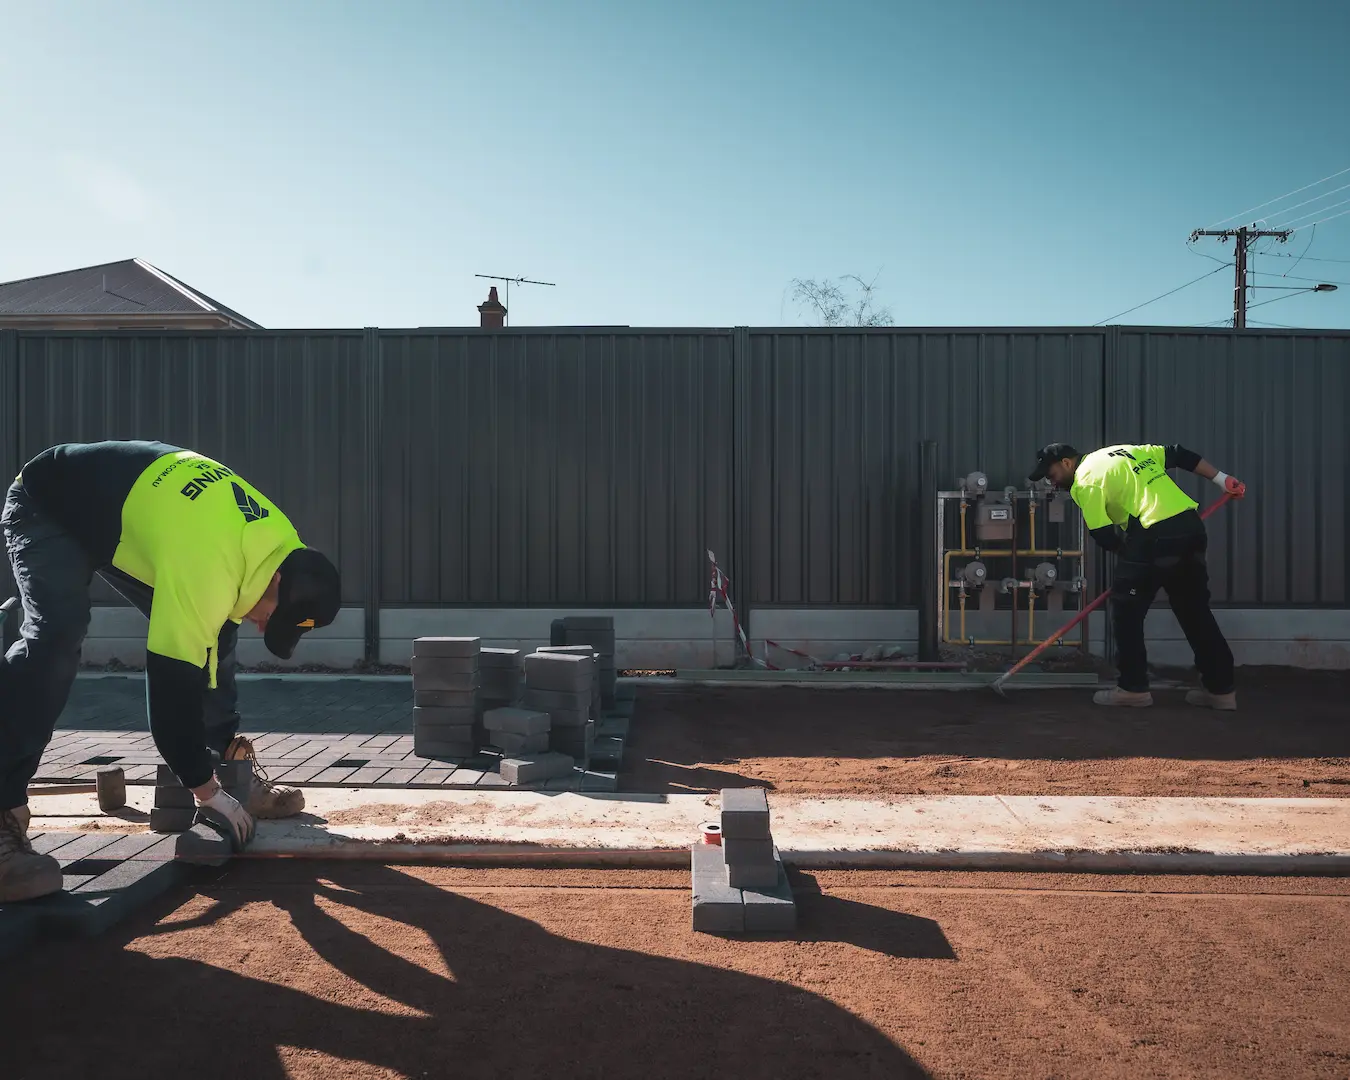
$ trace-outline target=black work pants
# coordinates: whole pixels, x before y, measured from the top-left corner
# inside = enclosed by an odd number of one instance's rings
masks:
[[[1207,536],[1204,523],[1196,511],[1190,510],[1145,529],[1133,520],[1117,559],[1111,595],[1111,608],[1121,689],[1140,693],[1149,690],[1145,641],[1145,618],[1158,590],[1162,588],[1192,650],[1204,689],[1216,695],[1234,691],[1234,663],[1232,654],[1209,605],[1210,597],[1206,560]]]
[[[154,591],[111,567],[96,567],[74,536],[41,512],[18,483],[10,487],[1,518],[7,551],[22,606],[21,636],[0,660],[0,811],[25,805],[27,786],[36,772],[77,673],[90,619],[90,587],[96,571],[148,617]],[[237,625],[228,619],[220,632],[217,689],[205,692],[204,715],[207,747],[222,753],[238,730],[239,718],[236,708],[235,653]]]

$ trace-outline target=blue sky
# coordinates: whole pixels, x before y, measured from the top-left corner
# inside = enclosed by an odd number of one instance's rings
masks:
[[[5,51],[0,70],[0,281],[139,255],[270,327],[474,325],[488,285],[474,273],[518,275],[558,284],[512,288],[513,324],[767,325],[803,323],[787,291],[793,277],[871,276],[898,325],[1078,325],[1095,323],[1214,269],[1216,274],[1120,321],[1179,324],[1225,319],[1232,311],[1232,274],[1186,248],[1189,232],[1350,167],[1349,3],[1320,0],[1285,6],[1236,0],[884,2],[638,3],[562,0],[175,3],[0,0]],[[1350,283],[1350,214],[1301,231],[1285,246],[1254,262],[1258,271]],[[1350,328],[1350,285],[1333,294],[1293,294],[1250,315],[1291,325]],[[1277,223],[1350,208],[1350,172],[1253,214]],[[1228,250],[1202,241],[1196,250],[1225,258]]]

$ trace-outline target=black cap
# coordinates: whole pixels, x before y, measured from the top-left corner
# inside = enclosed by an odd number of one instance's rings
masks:
[[[1071,444],[1060,442],[1053,442],[1043,447],[1038,453],[1036,465],[1028,479],[1034,483],[1045,479],[1050,465],[1065,458],[1079,458],[1079,453]]]
[[[269,651],[281,659],[290,659],[302,635],[310,629],[331,624],[339,612],[341,595],[339,574],[335,566],[320,552],[306,547],[290,552],[279,568],[278,605],[268,620],[264,634],[264,641]]]

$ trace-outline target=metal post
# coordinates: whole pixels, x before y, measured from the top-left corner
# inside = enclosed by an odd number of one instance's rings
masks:
[[[921,441],[919,456],[919,575],[918,648],[920,661],[935,662],[940,659],[938,622],[939,614],[938,606],[941,586],[938,570],[940,545],[938,533],[938,445],[936,441]]]
[[[373,664],[379,661],[380,629],[380,600],[382,528],[380,515],[382,419],[382,375],[381,346],[378,328],[368,327],[364,330],[362,355],[366,394],[364,423],[365,455],[365,539],[366,543],[365,576],[363,592],[364,608],[364,650],[366,662]]]

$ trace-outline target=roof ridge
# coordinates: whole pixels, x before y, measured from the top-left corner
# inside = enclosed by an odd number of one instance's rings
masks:
[[[48,278],[62,276],[69,274],[78,273],[131,263],[143,263],[142,259],[132,258],[115,260],[83,267],[71,268],[8,281],[0,282],[0,285],[17,285]]]
[[[205,310],[214,313],[220,313],[215,305],[206,302],[203,298],[188,287],[163,271],[137,256],[133,261],[143,269],[151,273]]]

